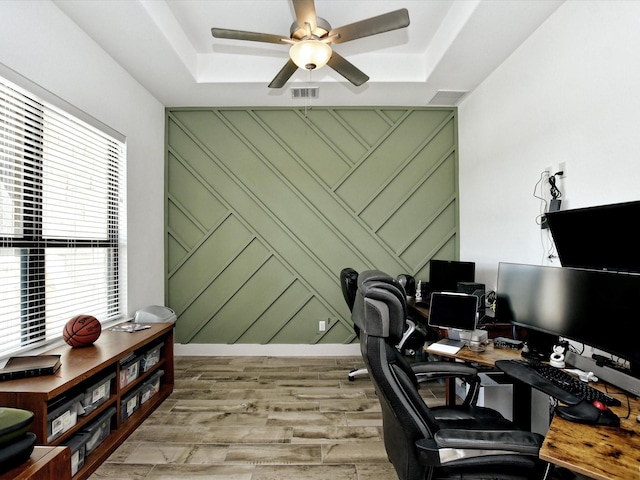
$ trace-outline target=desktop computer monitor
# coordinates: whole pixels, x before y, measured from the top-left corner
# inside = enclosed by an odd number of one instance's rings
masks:
[[[572,268],[505,263],[500,263],[498,271],[496,317],[501,321],[510,322],[517,326],[526,328],[535,343],[542,344],[541,355],[547,356],[552,352],[548,344],[559,337],[567,338],[629,361],[634,374],[639,376],[640,352],[637,342],[640,337],[640,275],[634,274]]]
[[[429,288],[430,292],[456,292],[458,287],[459,282],[475,282],[475,262],[469,262],[431,259],[429,269]]]
[[[478,298],[474,295],[458,293],[442,292],[434,292],[431,296],[428,323],[431,327],[442,329],[462,331],[474,331],[476,326]]]
[[[558,255],[562,266],[622,272],[631,272],[640,273],[640,234],[634,222],[640,217],[640,201],[629,202],[573,209],[554,212],[549,212],[546,216]]]

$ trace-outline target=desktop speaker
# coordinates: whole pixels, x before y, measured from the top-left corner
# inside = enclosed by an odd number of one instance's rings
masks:
[[[479,319],[482,319],[485,315],[485,285],[480,283],[470,282],[457,282],[457,292],[466,294],[471,295],[475,295],[478,299],[478,307]]]

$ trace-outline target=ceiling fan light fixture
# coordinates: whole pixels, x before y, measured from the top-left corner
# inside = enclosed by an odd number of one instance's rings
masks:
[[[319,69],[326,65],[332,54],[332,49],[327,43],[313,39],[306,39],[293,44],[289,52],[291,60],[300,68],[308,70]]]

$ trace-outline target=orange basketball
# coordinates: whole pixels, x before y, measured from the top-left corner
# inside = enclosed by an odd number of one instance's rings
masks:
[[[72,347],[86,347],[92,345],[99,337],[101,333],[101,324],[96,318],[90,315],[77,315],[67,322],[63,331],[63,339]]]

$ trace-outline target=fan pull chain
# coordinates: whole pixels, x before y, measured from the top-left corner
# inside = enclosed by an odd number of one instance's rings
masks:
[[[311,97],[310,93],[307,97],[307,101],[305,105],[304,113],[304,117],[308,119],[308,112],[311,108]],[[308,69],[307,71],[308,73],[308,77],[307,81],[310,86],[312,83],[311,75],[312,69]]]

